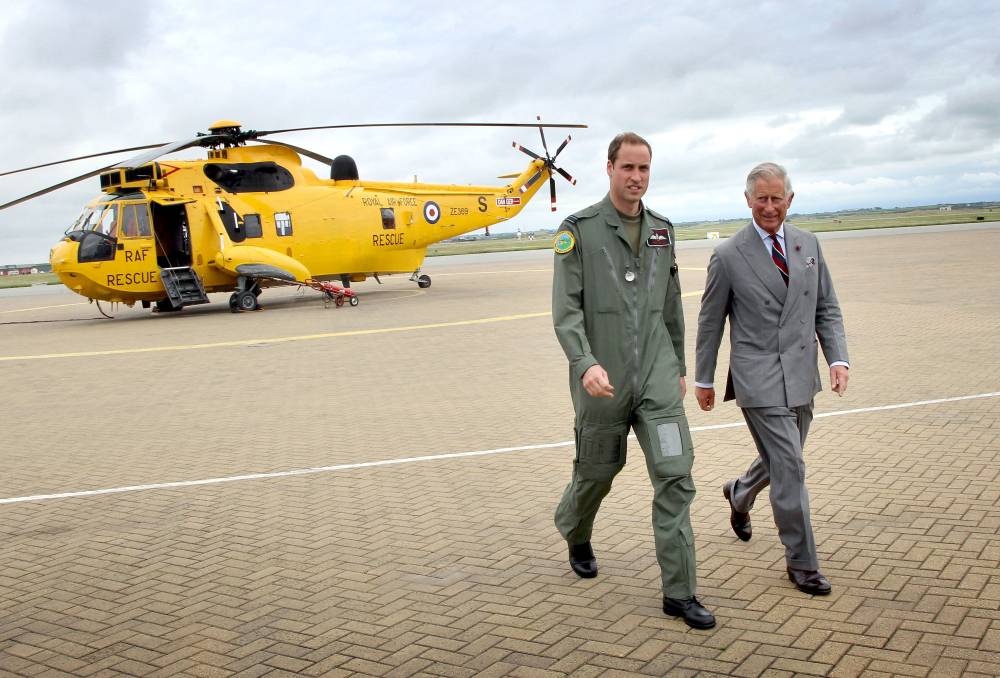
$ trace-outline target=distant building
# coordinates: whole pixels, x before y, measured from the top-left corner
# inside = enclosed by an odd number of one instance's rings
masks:
[[[8,265],[4,266],[0,266],[0,276],[11,276],[36,274],[42,272],[48,272],[51,267],[42,267],[37,265],[31,266],[33,265]]]
[[[943,206],[939,207],[939,211],[946,212],[948,212],[952,211],[952,206],[948,205],[949,206]]]

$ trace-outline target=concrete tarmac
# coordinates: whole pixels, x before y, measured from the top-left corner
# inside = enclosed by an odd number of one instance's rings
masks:
[[[598,517],[593,543],[602,571],[593,581],[573,576],[551,516],[571,469],[573,431],[566,362],[550,328],[551,252],[431,258],[424,266],[434,285],[421,291],[403,275],[359,284],[359,307],[327,307],[318,294],[287,289],[265,291],[260,312],[231,314],[224,294],[175,315],[119,307],[112,321],[61,287],[0,296],[0,450],[0,676],[679,675],[1000,675],[1000,360],[995,346],[1000,327],[1000,229],[948,229],[909,232],[873,231],[862,237],[824,237],[823,246],[846,318],[852,366],[847,396],[821,392],[806,452],[814,528],[822,567],[835,589],[830,597],[807,597],[789,584],[769,505],[762,499],[753,512],[754,538],[745,544],[733,536],[720,486],[753,460],[753,445],[732,402],[701,413],[689,393],[688,416],[695,432],[697,497],[692,511],[702,600],[719,618],[716,629],[697,632],[662,614],[650,522],[650,488],[637,444]],[[687,357],[692,371],[697,312],[710,248],[684,245],[678,250],[687,326]]]

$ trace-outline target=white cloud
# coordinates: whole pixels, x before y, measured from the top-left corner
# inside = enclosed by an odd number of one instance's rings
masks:
[[[609,4],[593,1],[547,3],[510,14],[484,2],[403,4],[378,0],[357,4],[304,1],[284,5],[248,0],[238,6],[178,0],[153,5],[110,0],[99,11],[72,1],[33,3],[25,0],[0,7],[0,53],[7,68],[0,84],[1,170],[101,150],[188,137],[218,118],[235,118],[249,128],[268,129],[326,123],[447,120],[555,121],[587,123],[560,159],[579,186],[559,182],[560,212],[553,217],[543,194],[510,227],[555,226],[557,219],[598,199],[605,193],[604,150],[614,133],[633,128],[654,144],[654,180],[647,202],[677,221],[745,215],[741,184],[748,169],[764,159],[786,164],[796,183],[799,210],[998,198],[996,182],[1000,99],[1000,5],[985,1],[757,3],[695,2]],[[540,142],[529,130],[369,130],[291,134],[285,139],[329,155],[352,153],[366,178],[483,184],[524,166],[526,158],[510,150],[511,138],[539,151]],[[39,260],[97,188],[93,180],[0,213],[0,262]],[[0,203],[95,167],[83,162],[0,179]]]

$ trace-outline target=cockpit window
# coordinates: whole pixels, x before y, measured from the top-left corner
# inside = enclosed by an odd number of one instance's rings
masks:
[[[66,231],[67,234],[76,231],[87,231],[93,229],[92,222],[94,220],[95,210],[87,206],[76,220]],[[99,215],[99,210],[97,212]]]
[[[83,231],[87,232],[91,231],[101,233],[111,238],[124,237],[147,237],[151,235],[151,231],[148,210],[145,203],[139,203],[127,204],[119,202],[105,202],[92,207],[85,208],[74,224],[67,229],[66,233]]]
[[[100,232],[112,238],[117,238],[117,222],[118,212],[117,205],[112,204],[107,206],[102,210],[99,221],[95,223],[93,230]]]
[[[147,209],[145,204],[130,204],[122,206],[121,212],[121,219],[120,234],[124,237],[146,237],[150,236],[150,223]]]

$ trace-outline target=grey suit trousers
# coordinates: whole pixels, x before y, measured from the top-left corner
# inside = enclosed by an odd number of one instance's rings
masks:
[[[757,448],[759,456],[735,483],[732,492],[732,505],[739,512],[749,512],[759,492],[770,485],[770,502],[781,542],[785,545],[787,566],[804,570],[819,570],[814,538],[811,526],[808,492],[805,483],[805,467],[803,448],[813,416],[813,402],[806,405],[792,408],[780,407],[744,408],[742,411]]]

